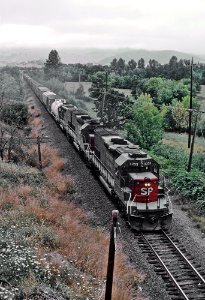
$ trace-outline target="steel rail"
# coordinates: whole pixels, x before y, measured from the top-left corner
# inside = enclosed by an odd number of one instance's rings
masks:
[[[190,262],[181,251],[174,243],[166,233],[162,230],[162,232],[164,235],[174,247],[184,260],[190,267],[194,272],[200,279],[205,285],[205,280],[200,274],[194,267]]]
[[[149,246],[152,251],[159,261],[171,279],[181,294],[184,298],[185,300],[189,300],[189,299],[181,288],[172,274],[162,260],[153,247],[145,236],[145,235],[141,233],[142,236],[146,242]]]

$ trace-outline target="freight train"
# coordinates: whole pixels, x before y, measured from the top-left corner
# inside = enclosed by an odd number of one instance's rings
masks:
[[[168,195],[166,194],[164,183],[160,182],[159,165],[155,160],[137,146],[120,136],[113,130],[105,127],[97,120],[92,118],[84,111],[69,103],[64,99],[60,99],[57,95],[28,76],[25,73],[23,77],[35,94],[65,133],[68,138],[83,156],[86,162],[99,178],[108,191],[118,204],[121,210],[125,213],[130,227],[138,231],[151,231],[163,229],[167,231],[170,227],[172,219],[172,205]]]

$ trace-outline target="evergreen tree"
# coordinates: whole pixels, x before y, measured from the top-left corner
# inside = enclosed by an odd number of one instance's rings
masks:
[[[48,77],[54,77],[56,76],[58,72],[57,72],[60,65],[61,65],[61,61],[58,53],[57,50],[51,50],[49,54],[48,59],[46,61],[44,70],[46,75],[48,75]]]
[[[110,66],[111,70],[115,72],[116,74],[117,68],[117,60],[115,57],[110,64]]]
[[[122,59],[122,58],[120,58],[117,63],[117,69],[119,74],[122,75],[123,74],[125,70],[125,65],[126,67],[125,62],[126,61]]]
[[[142,57],[138,62],[138,64],[137,64],[139,69],[144,69],[145,67],[145,61]]]
[[[137,65],[136,61],[133,59],[132,59],[128,62],[128,66],[130,70],[135,70]]]

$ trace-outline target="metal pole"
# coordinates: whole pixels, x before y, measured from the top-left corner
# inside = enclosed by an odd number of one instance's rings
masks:
[[[38,150],[39,164],[40,170],[42,170],[42,162],[41,153],[40,142],[40,138],[38,135],[37,140]]]
[[[118,210],[113,210],[112,213],[112,224],[110,232],[110,238],[109,253],[108,257],[107,276],[105,292],[105,300],[111,300],[112,298],[112,293],[113,275],[114,268],[115,252],[115,246],[116,232],[118,221],[118,214],[119,214]]]
[[[192,102],[193,86],[193,58],[192,56],[191,65],[191,79],[190,94],[190,101],[189,110],[190,108],[189,113],[189,122],[188,137],[188,148],[190,148],[191,142],[191,129],[192,125],[191,127],[192,119]]]
[[[196,133],[197,125],[198,113],[197,111],[195,122],[194,131],[192,140],[190,152],[189,159],[188,167],[187,171],[190,172],[191,170],[192,160],[194,148],[194,145]]]

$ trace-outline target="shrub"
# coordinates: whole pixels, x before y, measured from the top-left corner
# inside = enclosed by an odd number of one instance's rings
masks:
[[[188,163],[189,154],[184,151],[185,150],[175,148],[175,147],[167,145],[161,145],[152,147],[152,151],[151,156],[155,159],[160,163],[162,168],[162,173],[170,179],[170,185],[172,192],[176,192],[187,199],[192,201],[201,211],[205,212],[205,178],[204,174],[205,168],[205,153],[200,153],[194,154],[193,158],[192,171],[188,172],[186,171]]]
[[[166,168],[169,166],[183,167],[186,168],[188,164],[188,155],[184,150],[175,148],[175,147],[167,145],[163,145],[156,145],[152,147],[152,153],[153,153],[158,156],[163,157],[165,160],[166,158],[165,165],[162,167]]]
[[[10,125],[15,125],[21,127],[27,123],[28,113],[28,109],[26,105],[24,103],[20,102],[13,102],[3,106],[0,114],[1,120]]]

